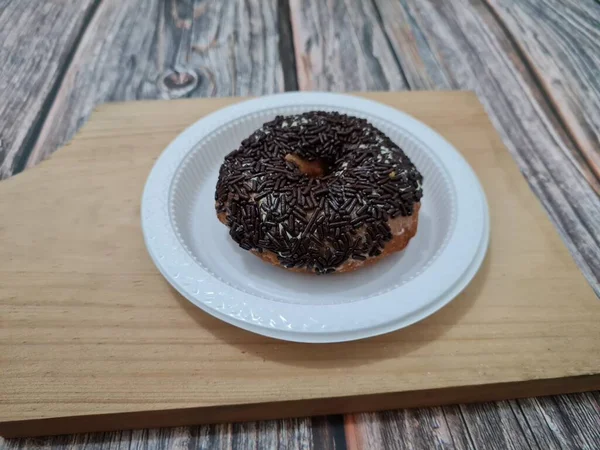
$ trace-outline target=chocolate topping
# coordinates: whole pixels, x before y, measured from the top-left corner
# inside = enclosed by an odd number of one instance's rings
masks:
[[[284,267],[305,267],[318,273],[330,273],[349,259],[362,260],[379,255],[387,242],[393,237],[387,221],[391,218],[412,215],[414,206],[422,197],[422,176],[401,149],[379,130],[363,119],[332,112],[314,111],[294,116],[279,116],[245,139],[238,149],[227,155],[220,170],[215,197],[217,212],[226,214],[231,236],[243,249],[260,251],[267,250],[274,252]]]

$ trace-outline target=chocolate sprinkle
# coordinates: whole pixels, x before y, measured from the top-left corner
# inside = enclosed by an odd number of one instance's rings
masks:
[[[239,148],[226,156],[220,171],[215,196],[217,212],[226,214],[231,236],[243,249],[274,252],[283,266],[290,268],[306,268],[321,274],[330,273],[351,259],[360,261],[378,255],[393,236],[387,221],[390,217],[411,216],[422,195],[422,176],[401,149],[380,131],[364,119],[331,112],[314,111],[294,116],[279,116],[245,139]],[[290,153],[306,161],[321,161],[328,169],[323,177],[312,177],[302,173],[298,167],[284,158]]]

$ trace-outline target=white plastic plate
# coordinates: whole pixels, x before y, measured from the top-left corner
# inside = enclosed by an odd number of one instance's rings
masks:
[[[157,267],[172,286],[196,306],[228,323],[256,333],[284,340],[316,343],[335,342],[360,339],[400,329],[431,315],[449,302],[464,289],[477,272],[484,258],[489,240],[489,211],[483,190],[473,171],[457,150],[429,127],[400,111],[372,101],[348,95],[325,93],[285,93],[246,101],[220,110],[198,121],[182,133],[165,149],[149,175],[142,198],[142,227],[147,248]],[[229,236],[227,228],[216,219],[214,197],[219,168],[225,155],[238,147],[243,139],[276,115],[296,114],[311,110],[332,110],[365,118],[385,133],[404,150],[424,176],[423,195],[418,232],[406,249],[373,265],[348,274],[312,275],[297,274],[268,264],[238,246]]]

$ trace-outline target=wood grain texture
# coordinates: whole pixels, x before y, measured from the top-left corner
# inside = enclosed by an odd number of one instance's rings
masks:
[[[284,90],[284,76],[279,57],[279,22],[276,0],[263,1],[253,0],[242,2],[235,0],[220,1],[214,0],[102,0],[77,49],[27,163],[30,168],[69,140],[87,118],[94,107],[102,102],[141,99],[224,96],[235,95],[256,95],[276,92]]]
[[[426,448],[445,449],[468,449],[472,447],[468,439],[460,439],[461,434],[465,429],[461,422],[457,427],[452,427],[446,419],[444,408],[439,407],[424,409],[410,409],[372,413],[345,415],[348,449],[388,448],[399,449]]]
[[[96,2],[92,0],[83,0],[71,3],[60,0],[47,0],[41,8],[39,0],[0,0],[0,180],[11,175],[20,163],[19,157],[31,147],[31,140],[44,116],[47,105],[46,100],[61,79],[72,49],[79,37],[80,33],[85,27],[88,16],[92,13]]]
[[[521,399],[517,401],[536,442],[541,449],[555,449],[588,448],[592,449],[600,448],[600,403],[593,397],[599,393],[590,393],[576,394],[554,397],[546,397],[526,399]]]
[[[460,405],[460,410],[475,448],[510,449],[519,449],[538,448],[533,442],[531,438],[531,432],[526,428],[522,426],[522,419],[512,406],[514,402],[504,401],[492,404],[490,403],[467,405]]]
[[[313,448],[334,449],[325,441],[314,442],[310,431],[320,428],[321,424],[317,422],[313,424],[314,419],[288,419],[265,422],[249,422],[238,424],[223,424],[144,430],[123,431],[108,433],[96,433],[7,440],[0,437],[0,449],[7,450],[28,449],[26,450],[57,449],[90,450],[133,450],[224,449],[247,450],[277,449],[302,450]]]
[[[447,406],[436,408],[404,410],[375,413],[345,415],[348,449],[388,448],[393,449],[428,448],[445,449],[538,449],[542,450],[593,449],[600,447],[600,431],[597,425],[600,417],[599,392],[550,397],[543,397],[497,402]]]
[[[550,101],[575,141],[596,178],[600,178],[600,3],[593,0],[551,0],[547,1],[531,0],[518,1],[502,0],[486,0],[508,30],[521,50],[521,53],[542,85]]]
[[[490,202],[492,237],[487,262],[465,292],[441,311],[409,329],[366,340],[335,345],[317,346],[277,342],[234,328],[201,312],[176,294],[155,270],[140,239],[139,200],[144,181],[157,155],[181,129],[203,115],[237,99],[173,101],[168,112],[163,102],[136,102],[101,106],[71,145],[40,166],[1,183],[0,208],[13,211],[0,230],[6,258],[0,260],[0,287],[2,371],[0,416],[3,434],[45,433],[252,419],[475,401],[589,389],[600,384],[600,360],[596,359],[600,330],[600,305],[513,163],[473,93],[417,92],[413,93],[373,93],[367,96],[398,108],[431,125],[459,149],[478,174]],[[499,415],[505,424],[514,424],[514,417]],[[424,441],[430,437],[424,431],[413,438]],[[50,418],[31,424],[28,420]]]
[[[377,24],[377,12],[370,1],[358,2],[348,5],[341,1],[312,1],[290,0],[290,6],[299,88],[303,90],[403,90],[407,88],[406,81],[398,70],[394,54],[389,47],[385,35]]]
[[[530,107],[523,109],[516,101],[533,104],[533,115],[537,114],[549,127],[550,133],[558,135],[558,148],[571,161],[596,192],[600,195],[600,185],[595,168],[571,139],[571,135],[557,114],[548,94],[541,84],[535,73],[522,57],[522,53],[513,36],[505,31],[505,27],[489,9],[483,1],[469,1],[464,6],[468,14],[461,16],[462,8],[460,4],[439,13],[437,17],[429,17],[425,11],[422,16],[419,12],[427,7],[428,3],[411,0],[388,2],[375,0],[375,4],[379,7],[382,24],[412,89],[446,89],[469,88],[475,90],[485,102],[491,101],[500,103],[505,96],[515,106],[512,116],[506,116],[504,120],[522,121],[522,113],[529,113]],[[510,78],[500,77],[501,71],[495,70],[496,66],[504,66],[504,75],[517,74],[517,85],[511,87]],[[595,68],[589,66],[586,77],[594,77]],[[528,95],[525,100],[519,100],[519,90]],[[490,77],[477,78],[481,74],[490,73]],[[388,19],[391,17],[402,17],[401,21]],[[539,133],[536,129],[531,137],[536,138]],[[452,38],[448,42],[444,41],[449,33]],[[495,112],[491,102],[488,108]],[[578,73],[571,73],[574,78]]]

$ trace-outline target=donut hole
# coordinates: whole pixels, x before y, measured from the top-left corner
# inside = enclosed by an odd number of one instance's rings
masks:
[[[312,178],[321,178],[332,172],[332,164],[327,159],[318,157],[309,160],[296,154],[290,153],[283,158],[287,161],[297,166],[300,172]]]

